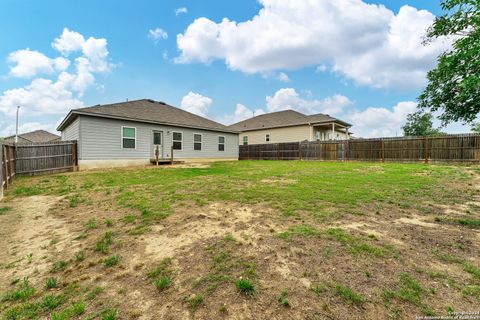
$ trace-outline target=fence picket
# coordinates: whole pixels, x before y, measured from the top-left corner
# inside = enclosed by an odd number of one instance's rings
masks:
[[[239,160],[255,159],[278,160],[317,160],[344,161],[419,162],[459,162],[480,163],[480,134],[461,134],[430,137],[413,137],[360,139],[325,141],[262,144],[254,145],[241,145],[239,151]]]

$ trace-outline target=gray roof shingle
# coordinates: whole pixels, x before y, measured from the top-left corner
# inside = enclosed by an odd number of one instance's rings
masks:
[[[31,132],[23,133],[18,135],[19,139],[19,143],[39,143],[48,142],[60,139],[60,136],[56,135],[44,130],[36,130]],[[4,138],[4,141],[9,142],[15,142],[15,135]]]
[[[291,126],[303,125],[311,123],[317,123],[334,122],[349,126],[350,124],[325,114],[320,114],[306,115],[293,110],[283,110],[285,111],[274,112],[257,116],[231,125],[230,128],[240,131],[250,131],[271,128],[275,128]]]
[[[224,132],[230,132],[237,133],[236,130],[216,122],[164,103],[148,99],[137,100],[89,107],[77,109],[73,109],[62,122],[59,126],[57,130],[62,131],[74,118],[77,114],[101,117],[114,118],[149,123],[156,123],[177,126],[210,130]]]

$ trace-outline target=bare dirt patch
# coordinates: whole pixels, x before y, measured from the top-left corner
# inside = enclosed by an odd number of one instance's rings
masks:
[[[248,239],[255,244],[255,239],[260,236],[276,225],[268,221],[268,215],[272,213],[271,209],[261,206],[251,207],[228,203],[214,203],[201,208],[178,210],[176,214],[167,218],[162,225],[155,226],[154,231],[142,239],[145,244],[145,253],[155,259],[160,259],[174,256],[183,248],[188,247],[197,242],[201,242],[207,239],[215,237],[222,237],[226,235],[231,235],[235,237]],[[264,218],[259,220],[260,217]]]
[[[4,287],[15,277],[22,278],[29,275],[33,272],[43,272],[48,268],[48,263],[44,257],[48,255],[50,250],[49,246],[54,243],[57,250],[61,251],[66,249],[68,241],[72,236],[64,220],[58,219],[49,213],[51,208],[61,201],[62,197],[46,196],[34,196],[16,199],[9,203],[12,209],[7,215],[0,216],[0,248],[5,248],[0,251],[0,264],[13,266],[0,273],[0,287]],[[30,259],[36,261],[36,263],[29,262]],[[26,258],[31,254],[31,258]]]

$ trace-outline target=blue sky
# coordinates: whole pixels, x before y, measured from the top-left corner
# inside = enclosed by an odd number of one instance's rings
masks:
[[[282,0],[242,1],[27,1],[2,0],[0,7],[0,136],[14,133],[14,110],[17,103],[21,105],[21,131],[44,128],[52,131],[71,108],[144,98],[160,100],[227,124],[257,114],[290,108],[309,113],[327,113],[351,122],[357,136],[380,136],[401,134],[400,128],[407,114],[415,109],[415,100],[425,82],[425,72],[435,65],[435,57],[449,46],[448,41],[439,41],[425,49],[420,42],[425,29],[441,11],[436,1],[372,1],[350,0],[286,1]],[[458,124],[448,127],[449,132],[469,131]]]

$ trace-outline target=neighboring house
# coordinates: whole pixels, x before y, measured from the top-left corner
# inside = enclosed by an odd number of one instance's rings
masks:
[[[106,167],[147,164],[152,159],[156,159],[156,151],[158,147],[160,159],[170,159],[173,146],[173,156],[175,160],[191,161],[222,160],[238,160],[238,132],[226,126],[161,102],[145,99],[133,101],[95,106],[71,110],[58,127],[62,134],[62,140],[78,140],[79,165],[81,169],[91,167]]]
[[[320,141],[331,140],[348,139],[352,136],[349,130],[351,124],[324,114],[306,115],[296,111],[290,110],[286,110],[261,115],[239,122],[229,127],[240,132],[239,141],[240,145],[255,144],[307,141]]]
[[[60,136],[56,135],[44,130],[36,130],[31,132],[20,134],[18,136],[18,143],[21,144],[42,143],[55,141],[60,139]],[[15,135],[1,139],[4,141],[10,143],[15,143]]]

